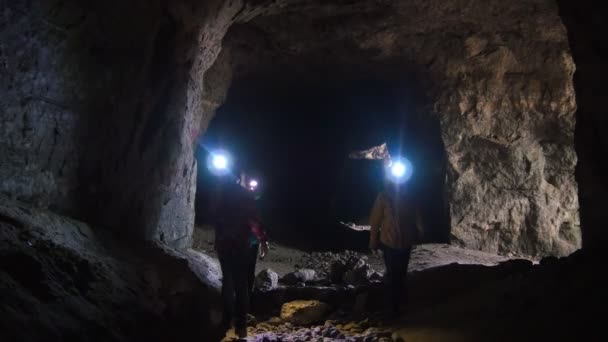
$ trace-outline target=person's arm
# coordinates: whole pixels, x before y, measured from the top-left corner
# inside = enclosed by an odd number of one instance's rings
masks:
[[[255,201],[249,201],[249,224],[251,228],[252,232],[256,237],[260,243],[260,248],[259,255],[262,260],[265,257],[269,250],[267,233],[262,223],[259,215],[257,210]]]
[[[253,233],[257,238],[260,243],[260,249],[259,253],[260,259],[264,258],[268,252],[269,248],[266,231],[260,221],[253,219],[249,221]]]
[[[378,195],[374,203],[370,217],[370,227],[371,225],[370,233],[370,237],[369,248],[372,250],[376,250],[379,246],[379,242],[380,226],[382,221],[383,211],[383,202],[381,196],[383,195]]]

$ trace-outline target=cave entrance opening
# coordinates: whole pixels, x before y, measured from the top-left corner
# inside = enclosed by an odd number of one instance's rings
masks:
[[[196,208],[197,226],[205,226],[209,217],[207,207],[209,192],[202,189],[211,187],[216,178],[205,168],[207,148],[221,148],[232,152],[238,167],[258,175],[261,182],[260,211],[273,239],[307,250],[365,249],[370,232],[350,230],[341,223],[367,224],[369,212],[377,193],[382,189],[384,170],[382,160],[351,160],[348,153],[387,143],[392,154],[401,152],[414,162],[416,171],[407,188],[416,192],[428,222],[428,241],[447,242],[449,233],[448,209],[445,200],[445,155],[438,122],[425,111],[426,103],[414,78],[410,76],[389,77],[361,71],[345,73],[336,72],[329,68],[298,70],[280,67],[272,72],[254,73],[234,78],[226,99],[209,126],[197,152],[199,168]]]

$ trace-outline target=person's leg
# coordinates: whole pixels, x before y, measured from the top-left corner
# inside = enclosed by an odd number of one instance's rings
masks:
[[[407,274],[411,253],[412,248],[410,247],[405,249],[401,264],[402,276],[400,277],[402,282],[401,288],[402,298],[404,298],[405,305],[406,311],[406,315],[409,302],[409,299]]]
[[[234,314],[234,273],[233,268],[234,261],[232,256],[228,253],[224,251],[218,251],[218,257],[220,262],[222,274],[222,287],[221,292],[223,307],[223,313],[221,325],[222,327],[227,329],[230,325]]]
[[[389,247],[383,246],[383,256],[386,268],[384,277],[385,289],[385,308],[387,318],[398,314],[399,290],[398,286],[399,278],[399,268],[397,262],[397,250],[393,249]]]
[[[235,298],[235,306],[234,317],[235,331],[239,337],[246,337],[246,321],[249,304],[249,288],[248,279],[250,263],[248,259],[248,251],[244,251],[235,258],[236,264],[234,276]]]
[[[248,262],[249,262],[247,270],[248,274],[248,286],[250,294],[253,293],[255,277],[255,268],[257,260],[259,248],[259,244],[256,244],[252,246],[251,247],[248,254]]]

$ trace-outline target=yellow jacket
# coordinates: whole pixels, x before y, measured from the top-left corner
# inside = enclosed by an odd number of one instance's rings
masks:
[[[371,232],[370,239],[370,248],[375,249],[379,247],[379,242],[391,248],[407,248],[412,246],[418,238],[422,228],[419,211],[414,204],[406,200],[391,198],[384,190],[376,198],[370,217]]]

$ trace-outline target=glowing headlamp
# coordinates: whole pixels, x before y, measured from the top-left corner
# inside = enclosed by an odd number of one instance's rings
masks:
[[[215,151],[210,154],[207,160],[207,167],[213,174],[218,175],[224,175],[230,173],[231,161],[230,155],[226,152],[222,151]]]
[[[249,186],[252,190],[253,189],[257,188],[258,184],[259,186],[258,181],[254,180],[252,180],[249,182]]]
[[[219,170],[223,170],[227,169],[228,165],[228,160],[226,156],[222,155],[216,155],[212,157],[212,161],[213,167]]]
[[[391,174],[395,177],[400,178],[404,176],[406,172],[406,166],[400,161],[393,163],[390,168],[390,170]]]
[[[387,177],[392,181],[396,183],[403,183],[409,180],[413,174],[413,165],[408,159],[404,158],[396,158],[389,163],[387,167]]]

